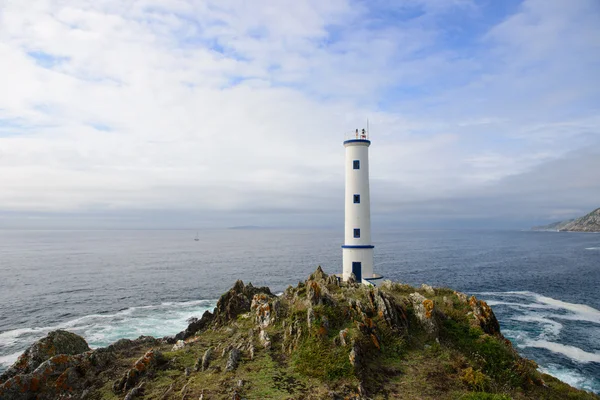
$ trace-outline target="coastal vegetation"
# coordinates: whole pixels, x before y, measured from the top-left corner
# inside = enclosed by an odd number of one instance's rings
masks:
[[[0,376],[0,399],[42,399],[71,398],[100,400],[131,399],[446,399],[481,400],[534,399],[600,399],[596,395],[575,389],[551,376],[539,372],[534,362],[521,357],[501,332],[499,324],[492,310],[485,302],[447,288],[415,287],[387,280],[377,288],[350,281],[343,283],[335,276],[325,274],[319,267],[307,280],[287,288],[281,296],[274,296],[267,287],[258,288],[239,281],[220,298],[214,311],[190,322],[188,328],[174,337],[161,338],[141,337],[135,340],[123,339],[106,348],[90,350],[79,336],[58,330],[34,345],[8,370]]]

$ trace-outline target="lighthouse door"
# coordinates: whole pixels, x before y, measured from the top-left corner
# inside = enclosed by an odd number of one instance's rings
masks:
[[[361,262],[352,262],[352,272],[356,277],[357,282],[361,282],[362,280],[362,267]]]

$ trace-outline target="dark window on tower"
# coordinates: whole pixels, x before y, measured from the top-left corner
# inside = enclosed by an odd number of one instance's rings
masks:
[[[354,160],[353,163],[353,169],[360,169],[360,161],[358,160]]]
[[[353,197],[353,203],[358,204],[360,203],[360,194],[354,194]]]
[[[360,238],[360,229],[354,229],[354,238]]]

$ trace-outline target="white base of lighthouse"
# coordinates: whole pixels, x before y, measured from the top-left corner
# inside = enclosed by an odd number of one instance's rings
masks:
[[[378,277],[373,275],[373,248],[353,248],[343,247],[343,281],[347,281],[350,277],[352,273],[354,273],[358,282],[368,283],[364,279],[372,279]]]

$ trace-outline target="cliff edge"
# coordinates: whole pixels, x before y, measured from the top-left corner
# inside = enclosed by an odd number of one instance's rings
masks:
[[[597,395],[575,389],[552,377],[539,372],[535,363],[519,356],[509,341],[502,336],[498,322],[492,310],[485,302],[450,289],[424,286],[419,288],[388,281],[376,288],[351,282],[342,283],[335,276],[325,274],[319,267],[307,280],[287,288],[281,296],[274,296],[268,288],[258,288],[240,281],[220,297],[216,309],[191,322],[187,329],[174,337],[160,339],[141,337],[135,340],[123,339],[106,348],[90,350],[80,337],[63,331],[54,332],[31,347],[8,372],[0,376],[0,398],[5,400],[20,399],[241,399],[493,399],[600,399]]]

